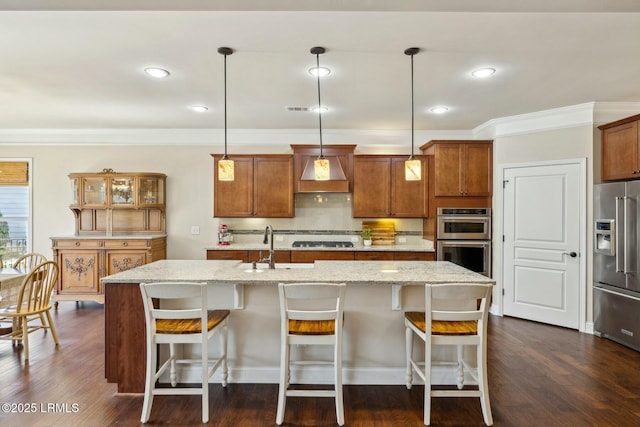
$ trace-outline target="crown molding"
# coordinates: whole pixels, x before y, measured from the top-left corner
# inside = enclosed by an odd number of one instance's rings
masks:
[[[162,145],[173,145],[222,146],[224,142],[224,134],[222,129],[0,129],[0,145]],[[233,129],[228,131],[229,146],[259,146],[263,145],[318,144],[318,129]],[[324,142],[330,144],[357,144],[361,146],[395,146],[407,144],[411,136],[410,131],[398,130],[352,130],[328,129],[323,131]],[[416,131],[414,136],[417,141],[427,141],[431,139],[470,139],[472,135],[471,131]]]
[[[581,126],[596,126],[614,121],[640,113],[640,102],[591,102],[524,114],[492,119],[471,130],[419,130],[414,132],[414,141],[418,141],[416,145],[435,139],[494,139],[498,137],[546,131]],[[223,129],[0,129],[0,145],[63,145],[67,146],[98,145],[170,145],[186,146],[190,145],[220,147],[224,144]],[[318,129],[232,129],[228,131],[229,146],[266,146],[298,144],[318,144]],[[409,144],[411,137],[410,130],[383,130],[327,129],[323,131],[324,142],[331,144],[356,144],[362,147],[392,147],[397,149]]]

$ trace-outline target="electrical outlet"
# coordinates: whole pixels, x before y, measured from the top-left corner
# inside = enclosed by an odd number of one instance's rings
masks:
[[[283,242],[284,241],[284,237],[282,236],[276,235],[275,237],[275,241],[279,242]]]
[[[191,229],[191,234],[194,235],[199,235],[200,233],[200,227],[198,226],[192,226]]]
[[[354,243],[358,243],[359,241],[358,237],[351,237],[351,242]]]
[[[407,241],[406,237],[399,237],[398,239],[398,243],[406,243]]]

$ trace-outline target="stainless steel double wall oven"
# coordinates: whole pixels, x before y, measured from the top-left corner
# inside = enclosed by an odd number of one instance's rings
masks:
[[[437,208],[437,260],[449,261],[491,278],[491,208]]]

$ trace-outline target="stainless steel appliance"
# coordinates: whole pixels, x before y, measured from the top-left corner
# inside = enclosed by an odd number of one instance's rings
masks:
[[[437,243],[436,248],[437,260],[449,261],[484,275],[491,277],[491,208],[437,208]]]
[[[629,181],[600,184],[594,187],[594,328],[596,335],[605,337],[634,349],[640,351],[640,274],[639,269],[640,228],[638,224],[640,216],[639,206],[640,198],[640,181]]]

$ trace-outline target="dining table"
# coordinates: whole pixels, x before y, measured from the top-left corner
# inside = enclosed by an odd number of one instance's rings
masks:
[[[19,289],[28,271],[11,267],[5,267],[0,269],[0,309],[2,309],[16,304]]]

